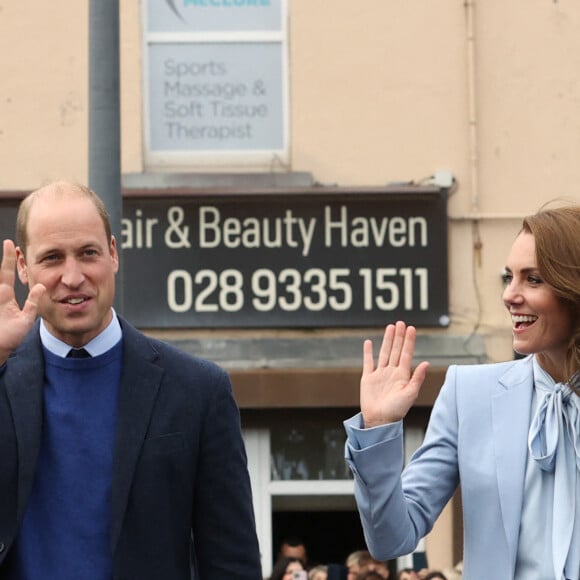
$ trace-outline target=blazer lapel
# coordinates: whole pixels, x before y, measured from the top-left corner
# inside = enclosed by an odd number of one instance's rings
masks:
[[[12,356],[5,372],[4,379],[7,394],[12,412],[17,441],[18,453],[18,490],[17,509],[18,519],[21,519],[33,484],[36,464],[41,440],[43,404],[42,392],[44,381],[44,362],[41,345],[38,333],[33,331],[28,336],[23,344]]]
[[[531,357],[528,358],[513,366],[499,380],[499,389],[492,399],[493,440],[497,465],[497,475],[500,501],[504,528],[513,564],[515,565],[519,527],[522,505],[527,452],[527,443],[530,420],[533,381]]]
[[[164,369],[153,363],[158,355],[146,337],[121,320],[123,332],[123,368],[119,395],[112,484],[112,504],[111,543],[113,552],[119,539],[135,469],[154,406]]]

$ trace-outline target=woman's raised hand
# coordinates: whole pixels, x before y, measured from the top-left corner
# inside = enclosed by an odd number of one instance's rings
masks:
[[[417,398],[421,386],[425,378],[429,363],[423,361],[411,373],[416,334],[415,327],[406,325],[402,320],[394,324],[390,324],[386,327],[376,366],[373,354],[372,341],[366,339],[363,346],[363,370],[360,386],[360,400],[364,426],[366,428],[398,421],[405,416]]]

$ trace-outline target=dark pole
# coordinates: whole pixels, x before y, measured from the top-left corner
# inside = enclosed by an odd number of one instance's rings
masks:
[[[110,215],[113,234],[117,241],[117,247],[121,263],[117,278],[115,308],[119,314],[123,312],[123,287],[121,245],[121,228],[122,210],[120,145],[121,141],[119,73],[120,67],[119,32],[119,0],[89,0],[89,130],[88,161],[89,187],[98,193],[104,201]]]

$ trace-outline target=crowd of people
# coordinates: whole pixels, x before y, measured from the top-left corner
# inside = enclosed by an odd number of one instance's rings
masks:
[[[268,580],[391,580],[391,570],[387,561],[380,561],[372,557],[368,550],[364,549],[356,550],[349,554],[343,563],[333,563],[309,565],[307,549],[303,542],[296,538],[288,538],[282,542],[276,563]],[[420,570],[409,568],[399,569],[394,580],[461,580],[461,566],[444,571],[425,568]]]

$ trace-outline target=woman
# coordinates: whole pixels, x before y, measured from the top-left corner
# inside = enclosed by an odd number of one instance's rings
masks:
[[[355,493],[370,551],[378,559],[390,559],[413,551],[421,538],[426,535],[455,490],[461,484],[464,519],[464,577],[470,580],[493,578],[500,580],[578,579],[580,574],[580,384],[580,206],[545,210],[526,218],[508,256],[503,301],[512,319],[513,349],[525,357],[520,360],[486,365],[451,366],[432,412],[424,442],[403,471],[402,420],[416,399],[429,363],[422,362],[411,372],[416,331],[402,322],[387,326],[375,367],[371,341],[365,341],[360,414],[345,422],[348,436],[346,457],[355,475]]]
[[[303,562],[299,558],[283,556],[279,558],[274,566],[269,580],[293,580],[299,576],[293,573],[304,571],[303,578],[307,578]]]

